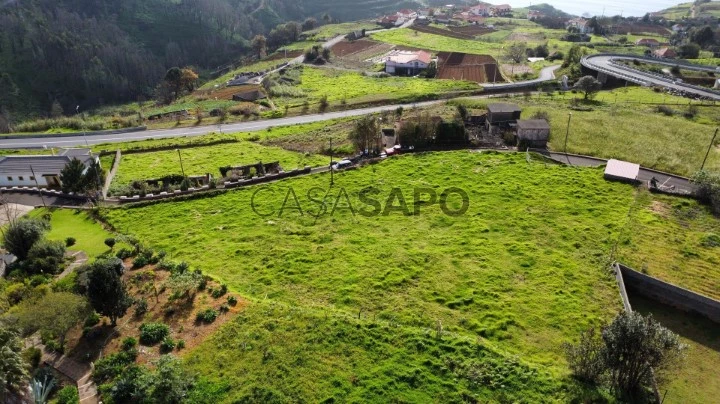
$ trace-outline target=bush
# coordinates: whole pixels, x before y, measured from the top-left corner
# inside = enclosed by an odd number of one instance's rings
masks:
[[[124,260],[132,257],[136,254],[133,250],[125,248],[123,248],[116,253],[116,257],[122,260]]]
[[[227,293],[227,286],[224,284],[222,284],[219,289],[216,289],[212,291],[211,296],[216,299],[221,297]]]
[[[234,296],[231,295],[227,297],[227,301],[229,305],[234,306],[237,304],[237,298]]]
[[[175,349],[176,343],[172,338],[168,336],[163,339],[161,343],[160,348],[161,353],[167,353],[172,351]]]
[[[36,242],[42,239],[44,233],[50,229],[50,225],[46,220],[23,218],[9,225],[2,235],[4,236],[3,243],[4,247],[21,261],[28,257],[29,252]]]
[[[140,327],[140,343],[147,345],[152,345],[162,341],[166,337],[170,334],[170,330],[167,324],[161,323],[143,323]]]
[[[184,349],[186,344],[184,340],[181,339],[177,341],[177,346],[176,346],[178,350]]]
[[[65,243],[66,247],[70,247],[76,244],[76,239],[72,237],[68,237],[65,239]]]
[[[127,338],[123,339],[122,344],[121,346],[123,351],[130,351],[136,347],[138,342],[137,341],[134,337],[125,337]]]
[[[675,113],[675,111],[671,108],[667,106],[662,105],[657,107],[657,112],[661,113],[667,116],[673,116]]]
[[[93,378],[98,384],[115,378],[122,373],[127,366],[134,362],[137,356],[137,350],[133,348],[133,349],[112,354],[100,359],[94,363]]]
[[[136,302],[135,312],[134,313],[136,317],[140,317],[144,315],[148,310],[148,305],[146,300],[145,299],[141,299]]]
[[[88,316],[84,323],[85,328],[86,327],[92,327],[96,325],[100,322],[100,316],[98,313],[94,312]]]
[[[148,265],[149,264],[149,260],[145,256],[139,255],[134,259],[133,264],[133,268],[136,269],[144,267]]]
[[[33,347],[31,347],[23,351],[22,356],[26,363],[28,363],[33,370],[38,367],[40,363],[42,357],[42,353],[40,349]]]
[[[218,313],[215,309],[209,308],[204,310],[197,313],[196,320],[199,322],[203,322],[208,324],[214,322],[217,317],[218,317]]]
[[[75,404],[79,403],[79,396],[78,389],[74,386],[66,386],[57,392],[57,404]]]
[[[59,241],[41,240],[36,242],[28,252],[27,261],[24,267],[27,273],[38,273],[55,274],[61,272],[64,266],[64,256],[66,249],[65,244]]]
[[[112,250],[114,247],[116,243],[116,242],[115,238],[106,238],[104,242],[106,246]]]

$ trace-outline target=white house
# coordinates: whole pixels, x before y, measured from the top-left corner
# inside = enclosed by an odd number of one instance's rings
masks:
[[[478,16],[482,16],[486,17],[490,15],[490,7],[492,7],[488,4],[481,4],[471,7],[470,6],[469,12],[474,15]]]
[[[419,74],[422,70],[426,69],[432,60],[431,56],[428,52],[422,51],[404,51],[396,50],[389,53],[385,58],[385,62],[386,66],[385,71],[390,74],[411,76]]]
[[[417,17],[418,13],[412,10],[408,9],[403,9],[399,11],[398,10],[397,15],[400,17],[405,19],[406,21]]]
[[[57,188],[61,188],[60,174],[62,170],[73,158],[77,158],[86,166],[86,170],[93,161],[99,162],[98,157],[93,155],[89,149],[63,149],[56,155],[13,155],[0,158],[0,186],[7,187],[26,187]]]
[[[567,21],[566,26],[568,29],[572,28],[576,29],[579,33],[584,34],[589,33],[590,29],[588,25],[590,20],[587,20],[581,17],[573,19]]]
[[[501,4],[503,5],[494,5],[490,7],[490,15],[495,17],[508,15],[512,11],[512,7],[510,5],[506,4]]]

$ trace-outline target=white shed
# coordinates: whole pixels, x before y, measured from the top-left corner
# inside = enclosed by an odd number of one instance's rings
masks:
[[[641,165],[633,163],[612,159],[608,161],[605,171],[604,177],[609,180],[613,180],[627,182],[637,182],[638,180]]]

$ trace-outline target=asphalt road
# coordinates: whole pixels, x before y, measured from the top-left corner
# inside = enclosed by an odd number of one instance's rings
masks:
[[[0,149],[36,148],[51,147],[66,147],[90,145],[162,138],[202,136],[213,132],[218,133],[250,132],[264,130],[268,128],[325,121],[341,118],[358,116],[389,111],[394,111],[399,107],[407,108],[424,107],[439,104],[448,100],[436,100],[406,104],[399,104],[342,111],[275,119],[219,125],[214,125],[185,128],[154,130],[117,134],[84,135],[57,137],[6,139],[0,140]],[[551,66],[542,70],[539,79],[532,80],[525,82],[492,85],[492,90],[513,89],[525,86],[532,86],[540,82],[554,79],[554,71],[560,66]],[[473,98],[485,98],[488,96],[478,96]]]
[[[676,61],[665,61],[659,59],[628,55],[600,54],[588,56],[582,59],[582,65],[590,69],[607,74],[611,76],[643,85],[650,85],[662,87],[680,92],[683,92],[715,100],[720,100],[720,94],[712,91],[706,90],[674,81],[661,75],[656,75],[617,65],[612,61],[623,60],[633,60],[635,59],[673,67],[679,63]],[[705,66],[695,66],[682,63],[682,68],[699,71],[709,71],[714,72],[716,68]]]

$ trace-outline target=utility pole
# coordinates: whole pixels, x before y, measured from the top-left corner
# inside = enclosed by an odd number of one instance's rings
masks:
[[[334,177],[333,158],[332,139],[331,137],[330,140],[330,161],[331,181],[331,186],[334,185]]]
[[[47,206],[41,189],[40,189],[38,181],[33,168],[31,164],[30,167],[33,177],[34,180],[42,201],[44,207],[47,208]]]
[[[182,158],[180,148],[176,149],[178,154],[181,168],[181,171],[184,178],[185,176],[185,172],[184,170]]]
[[[716,130],[711,141],[701,167],[701,172],[704,168],[704,166],[711,150],[713,146],[718,133],[719,128],[718,130],[717,128]]]
[[[569,113],[567,128],[565,140],[564,145],[564,152],[569,165],[570,164],[569,155],[568,157],[567,150],[567,145],[569,133],[571,119],[572,117],[572,113]]]

